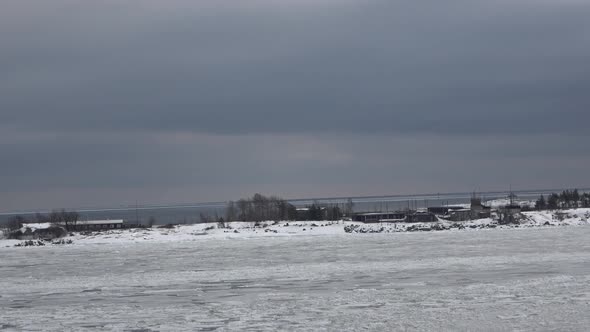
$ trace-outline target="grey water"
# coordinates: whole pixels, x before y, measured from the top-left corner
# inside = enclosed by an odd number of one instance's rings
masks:
[[[133,206],[117,208],[91,209],[77,209],[82,220],[122,219],[129,223],[146,223],[149,219],[154,218],[156,224],[188,224],[200,222],[202,214],[210,216],[223,216],[227,202],[211,202],[172,206]],[[404,195],[364,197],[352,197],[355,212],[369,212],[402,210],[408,208],[420,208],[450,204],[464,204],[469,203],[472,193],[443,193],[441,194]],[[344,206],[349,198],[334,198],[296,199],[289,202],[298,207],[304,207],[315,202],[322,204],[336,204]],[[541,194],[546,195],[560,190],[524,190],[515,192],[521,200],[537,199]],[[483,192],[477,194],[485,200],[491,199],[506,198],[509,192]],[[5,222],[17,214],[26,217],[32,217],[35,212],[9,212],[0,214],[0,223]]]

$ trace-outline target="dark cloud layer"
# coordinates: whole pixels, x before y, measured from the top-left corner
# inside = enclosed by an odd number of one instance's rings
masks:
[[[584,185],[582,165],[588,164],[587,129],[590,118],[590,4],[583,1],[400,1],[232,1],[221,4],[217,1],[107,1],[93,4],[70,0],[48,2],[7,1],[0,12],[0,157],[1,165],[0,210],[35,207],[118,204],[121,200],[144,200],[157,203],[234,198],[243,193],[262,190],[296,196],[372,194],[408,192],[469,190],[512,182],[524,187]],[[557,174],[559,166],[568,170]]]

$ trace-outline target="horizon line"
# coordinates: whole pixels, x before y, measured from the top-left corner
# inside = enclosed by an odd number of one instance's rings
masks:
[[[132,205],[116,207],[89,207],[67,208],[62,208],[42,209],[30,211],[0,211],[0,215],[33,214],[41,213],[41,214],[64,209],[69,211],[82,212],[120,211],[131,210],[169,209],[180,208],[213,207],[220,207],[233,200],[227,200],[225,201],[216,201],[189,203],[169,204],[152,204]],[[336,200],[357,199],[392,198],[409,197],[407,198],[417,197],[442,195],[446,196],[453,195],[463,195],[476,193],[483,194],[507,194],[511,192],[516,193],[537,192],[542,194],[558,192],[569,189],[562,188],[560,189],[554,188],[552,189],[529,189],[498,191],[480,191],[458,192],[446,192],[432,193],[410,194],[376,195],[356,196],[345,196],[325,197],[305,198],[283,199],[288,202],[298,202]],[[586,191],[590,190],[590,186],[585,187],[573,188],[581,191]]]

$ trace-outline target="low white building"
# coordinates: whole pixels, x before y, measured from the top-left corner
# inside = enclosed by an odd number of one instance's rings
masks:
[[[117,219],[113,220],[96,220],[78,221],[74,223],[70,223],[67,225],[69,230],[76,230],[80,231],[85,230],[100,230],[115,229],[119,229],[123,228],[124,221],[121,219]],[[61,226],[67,226],[62,222],[57,224]]]

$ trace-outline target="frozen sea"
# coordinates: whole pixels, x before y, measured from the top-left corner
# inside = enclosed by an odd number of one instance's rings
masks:
[[[96,244],[25,248],[0,248],[0,331],[84,331],[103,330],[126,331],[213,331],[238,330],[267,331],[288,330],[317,331],[405,331],[497,331],[532,330],[587,331],[590,326],[590,226],[550,228],[382,234],[359,234],[225,239],[198,239],[193,241]]]

